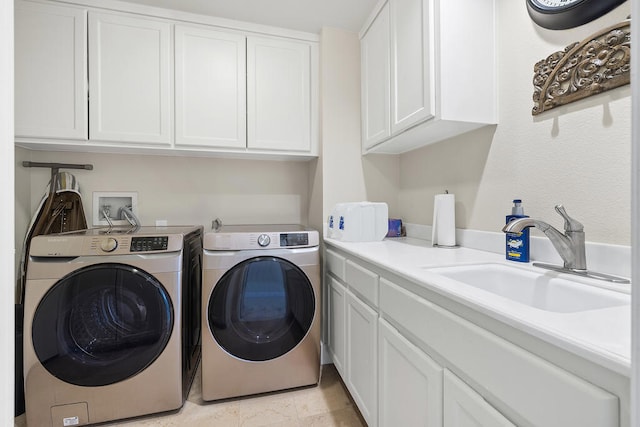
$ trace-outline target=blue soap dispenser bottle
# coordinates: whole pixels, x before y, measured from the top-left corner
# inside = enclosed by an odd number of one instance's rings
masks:
[[[529,237],[529,228],[525,228],[521,233],[506,233],[506,259],[508,260],[520,262],[529,262],[529,248],[530,244]],[[514,219],[523,218],[529,218],[524,213],[521,199],[514,199],[513,201],[512,214],[506,216],[506,223],[508,223]]]

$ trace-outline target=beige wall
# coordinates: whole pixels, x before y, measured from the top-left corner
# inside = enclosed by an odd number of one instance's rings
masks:
[[[388,203],[391,215],[396,215],[397,195],[399,180],[399,156],[361,156],[360,135],[360,48],[358,34],[332,28],[323,28],[321,35],[321,91],[322,165],[323,197],[323,219],[326,220],[332,208],[336,203],[353,201],[383,201]]]
[[[155,225],[155,220],[167,220],[169,225],[200,224],[209,229],[212,220],[218,217],[226,224],[269,223],[308,223],[309,162],[265,161],[207,158],[49,152],[31,151],[27,154],[33,162],[91,163],[94,167],[93,171],[69,170],[79,181],[88,222],[91,226],[93,212],[92,193],[110,191],[134,191],[138,193],[138,215],[143,225]],[[48,169],[33,168],[29,170],[30,182],[30,212],[35,210],[44,192],[50,173]],[[16,198],[22,198],[26,189],[22,188]],[[24,170],[16,172],[25,174]]]
[[[523,198],[526,214],[547,221],[562,228],[562,222],[552,206],[563,203],[569,213],[584,224],[587,241],[630,245],[631,102],[629,85],[552,111],[535,120],[531,115],[533,66],[538,61],[576,41],[580,41],[599,30],[623,20],[630,12],[630,1],[602,18],[580,28],[564,31],[541,30],[530,21],[523,1],[498,1],[498,37],[499,125],[494,128],[486,128],[400,156],[399,213],[407,222],[432,224],[433,196],[447,189],[456,195],[456,227],[499,232],[509,211],[512,198]]]

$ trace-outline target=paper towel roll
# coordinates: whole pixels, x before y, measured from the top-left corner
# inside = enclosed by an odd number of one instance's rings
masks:
[[[455,194],[437,194],[434,199],[434,208],[432,232],[432,244],[435,246],[451,247],[456,246],[455,225]]]

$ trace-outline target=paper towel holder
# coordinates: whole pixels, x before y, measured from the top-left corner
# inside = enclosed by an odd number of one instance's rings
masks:
[[[453,249],[458,248],[461,246],[455,242],[455,237],[454,238],[454,243],[452,246],[451,244],[447,245],[435,243],[435,242],[440,239],[436,239],[437,232],[436,231],[437,227],[436,222],[438,215],[437,213],[438,209],[438,197],[436,194],[436,198],[434,201],[434,210],[432,230],[432,247],[446,249]],[[445,195],[449,195],[448,189],[445,189],[443,196]],[[453,227],[453,232],[455,236],[455,223],[455,221],[451,226]],[[452,212],[455,217],[455,207],[453,207],[454,211]]]

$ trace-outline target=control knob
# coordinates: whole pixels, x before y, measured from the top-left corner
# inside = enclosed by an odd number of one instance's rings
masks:
[[[109,237],[101,242],[100,247],[103,252],[112,252],[118,247],[118,243],[116,239],[112,237]]]
[[[269,245],[270,243],[270,237],[266,234],[261,234],[258,238],[258,240],[257,241],[260,247],[265,247]]]

